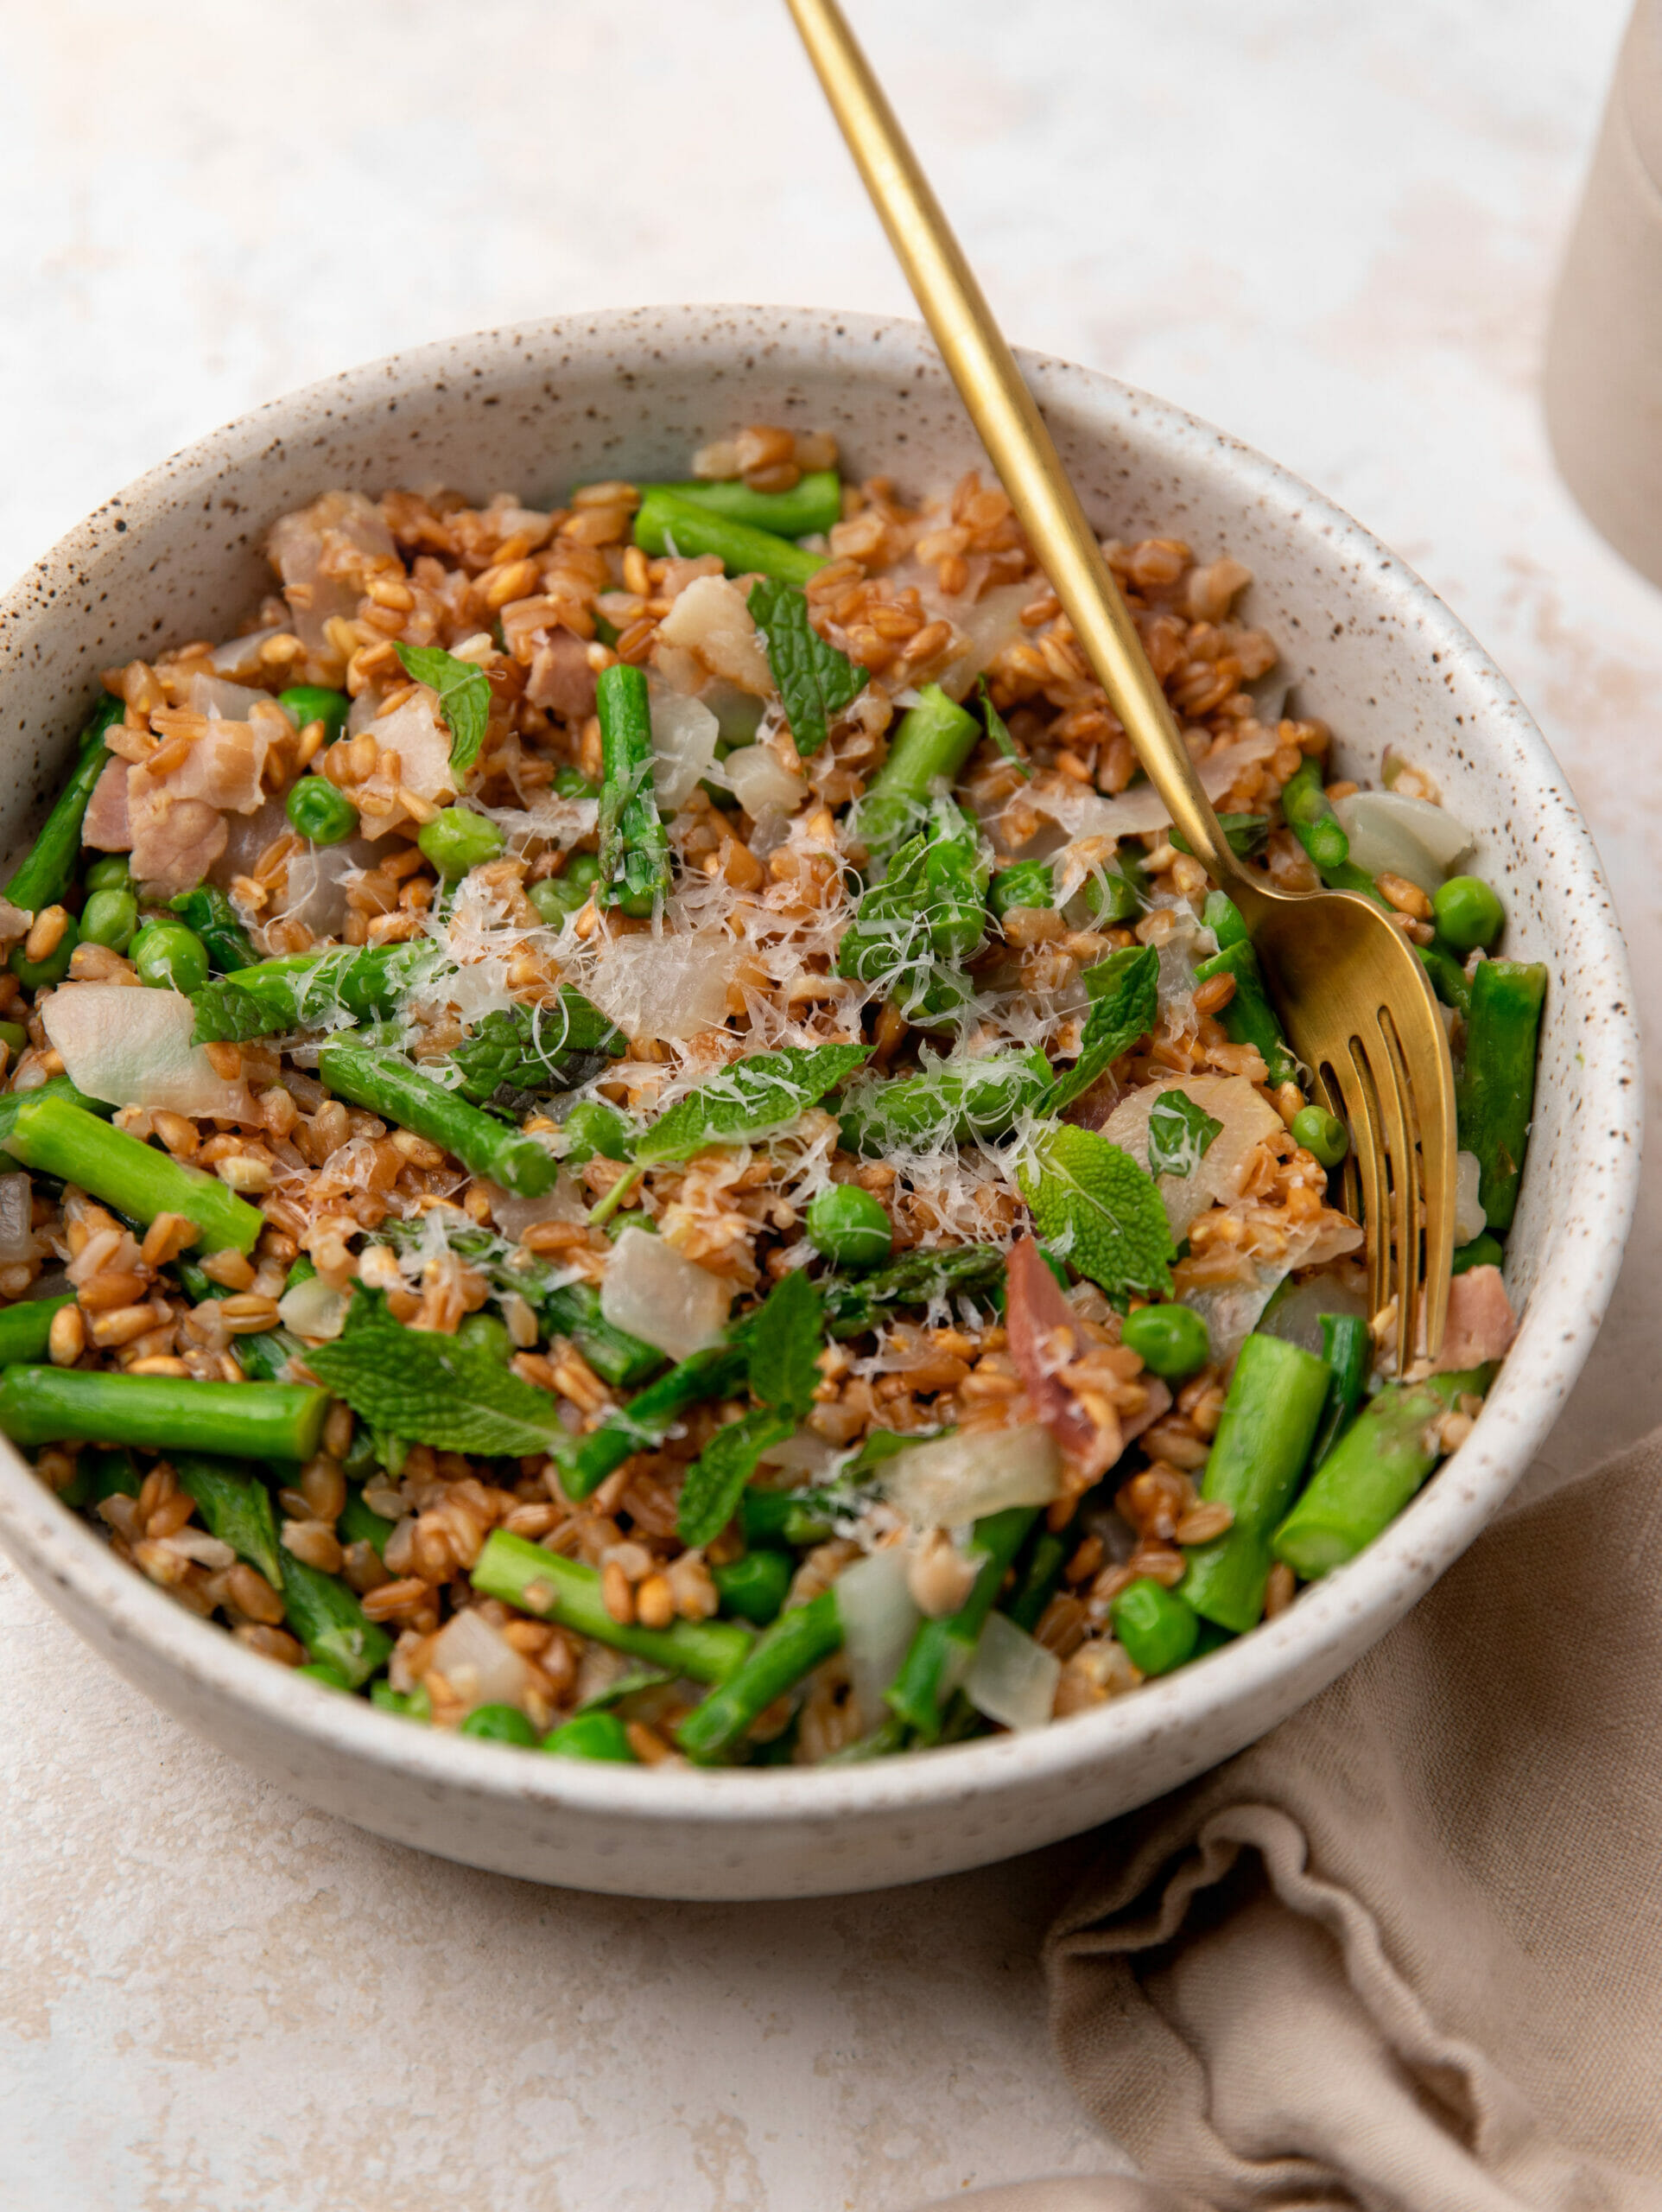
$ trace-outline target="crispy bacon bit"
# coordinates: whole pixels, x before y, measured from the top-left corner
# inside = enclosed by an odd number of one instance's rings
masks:
[[[1106,1422],[1094,1420],[1078,1396],[1060,1374],[1077,1356],[1077,1321],[1033,1238],[1023,1237],[1011,1249],[1006,1265],[1007,1299],[1006,1315],[1010,1353],[1037,1414],[1077,1472],[1092,1480],[1115,1463],[1125,1446],[1121,1427],[1111,1408]]]

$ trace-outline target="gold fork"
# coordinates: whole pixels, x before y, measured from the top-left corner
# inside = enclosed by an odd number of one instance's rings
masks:
[[[1347,1204],[1367,1224],[1371,1309],[1380,1331],[1394,1296],[1399,1372],[1415,1358],[1422,1315],[1427,1351],[1442,1348],[1453,1241],[1456,1128],[1452,1068],[1445,1030],[1427,976],[1414,951],[1380,908],[1358,892],[1283,892],[1241,868],[1233,854],[1049,433],[933,193],[835,0],[788,0],[792,14],[848,146],[972,420],[1087,656],[1174,823],[1210,876],[1231,895],[1246,920],[1292,1046],[1310,1070],[1316,1101],[1348,1121],[1354,1149],[1344,1171]]]

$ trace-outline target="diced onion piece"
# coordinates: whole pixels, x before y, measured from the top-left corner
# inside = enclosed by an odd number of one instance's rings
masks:
[[[1369,1307],[1366,1295],[1330,1274],[1310,1275],[1290,1290],[1263,1324],[1264,1332],[1276,1336],[1319,1357],[1323,1354],[1322,1315],[1327,1314],[1368,1319]]]
[[[282,1325],[306,1339],[326,1341],[338,1338],[343,1331],[346,1303],[345,1293],[332,1287],[321,1276],[314,1276],[287,1291],[278,1303],[278,1318]]]
[[[377,716],[364,733],[373,738],[378,752],[390,749],[399,757],[399,783],[422,798],[441,805],[454,795],[457,785],[450,764],[451,736],[440,715],[435,693],[423,687],[392,711]]]
[[[1143,785],[1112,800],[1071,789],[1063,791],[1023,786],[1022,802],[1059,823],[1072,840],[1091,836],[1118,838],[1163,829],[1170,823],[1170,813],[1152,785]],[[1217,747],[1197,767],[1198,777],[1209,798],[1215,804],[1237,779],[1242,769],[1270,757],[1278,747],[1275,732],[1256,728],[1227,747]]]
[[[921,1616],[908,1587],[909,1555],[904,1545],[876,1552],[851,1564],[835,1581],[837,1608],[843,1631],[843,1648],[863,1732],[875,1726],[884,1714],[883,1694],[899,1670]]]
[[[658,1038],[684,1042],[726,1020],[727,987],[745,950],[741,943],[715,930],[658,938],[645,933],[613,938],[599,951],[586,989],[590,999],[631,1038]]]
[[[737,584],[721,576],[699,575],[679,594],[658,627],[663,643],[695,655],[703,667],[755,696],[766,697],[775,690],[771,671],[743,592]]]
[[[731,1286],[678,1252],[658,1235],[631,1227],[624,1231],[612,1252],[601,1287],[601,1313],[610,1324],[652,1344],[675,1360],[683,1359],[721,1340],[730,1306]]]
[[[1185,1178],[1163,1174],[1157,1180],[1174,1240],[1181,1240],[1199,1214],[1216,1201],[1227,1203],[1239,1196],[1238,1176],[1249,1154],[1266,1136],[1282,1128],[1279,1115],[1243,1077],[1192,1076],[1181,1078],[1176,1084],[1202,1111],[1223,1125],[1195,1168]],[[1126,1151],[1146,1172],[1150,1114],[1166,1085],[1148,1084],[1139,1088],[1118,1105],[1100,1133]]]
[[[40,1249],[32,1232],[32,1190],[29,1174],[17,1172],[0,1174],[0,1265],[13,1265],[34,1260]]]
[[[1453,867],[1472,849],[1475,841],[1469,830],[1449,810],[1424,799],[1388,791],[1356,792],[1336,801],[1334,809],[1350,842],[1350,860],[1372,875],[1389,872],[1406,878],[1430,896]]]
[[[977,677],[1006,647],[1027,636],[1019,621],[1020,610],[1036,595],[1032,582],[1019,582],[990,588],[970,609],[959,613],[956,602],[944,602],[937,611],[952,613],[955,625],[965,639],[964,650],[947,666],[939,681],[949,697],[961,700],[974,684]]]
[[[786,769],[769,746],[756,743],[734,749],[721,765],[728,783],[744,810],[754,818],[768,813],[792,814],[808,793],[806,782]]]
[[[41,1010],[49,1041],[61,1055],[70,1080],[87,1096],[116,1107],[139,1106],[194,1116],[248,1121],[257,1119],[246,1084],[216,1074],[205,1047],[190,1043],[195,1014],[190,999],[171,990],[92,982],[72,982],[58,987]]]
[[[1007,1507],[1048,1504],[1061,1492],[1063,1458],[1049,1430],[1037,1424],[966,1436],[947,1436],[896,1453],[883,1470],[882,1488],[891,1504],[917,1527],[953,1529]]]
[[[1017,1732],[1044,1726],[1051,1719],[1062,1662],[1001,1612],[993,1611],[986,1619],[963,1686],[970,1702],[987,1718]]]
[[[481,1706],[501,1703],[523,1707],[530,1680],[526,1660],[474,1609],[458,1612],[440,1633],[431,1647],[428,1665],[438,1671],[469,1712]]]
[[[685,804],[713,765],[720,727],[715,715],[698,699],[658,683],[651,686],[650,716],[653,747],[653,779],[656,796],[660,807],[671,814]]]
[[[504,1236],[517,1243],[530,1226],[548,1222],[572,1224],[586,1218],[589,1207],[574,1179],[562,1170],[551,1190],[536,1197],[517,1198],[491,1185],[487,1186],[493,1221]]]
[[[758,1464],[763,1466],[784,1470],[815,1481],[828,1479],[848,1454],[805,1427],[762,1452]]]
[[[1466,1150],[1457,1152],[1454,1218],[1454,1241],[1456,1247],[1466,1244],[1482,1233],[1487,1226],[1487,1216],[1479,1198],[1481,1165],[1476,1154]]]

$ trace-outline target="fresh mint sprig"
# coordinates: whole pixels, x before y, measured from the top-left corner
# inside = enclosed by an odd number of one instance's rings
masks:
[[[438,1449],[498,1456],[524,1456],[546,1452],[566,1435],[550,1396],[514,1376],[492,1354],[453,1336],[405,1327],[391,1316],[381,1294],[360,1284],[354,1291],[342,1337],[306,1351],[306,1365],[370,1425]]]
[[[1164,1208],[1153,1180],[1123,1149],[1094,1132],[1060,1123],[1037,1136],[1030,1161],[1018,1170],[1018,1179],[1042,1240],[1114,1299],[1133,1292],[1148,1296],[1171,1294],[1170,1263],[1177,1257]]]
[[[636,1160],[641,1167],[691,1157],[708,1146],[744,1143],[789,1124],[867,1058],[871,1048],[864,1045],[792,1047],[747,1056],[719,1072],[676,1103],[649,1128],[636,1147]]]
[[[764,577],[751,588],[746,606],[761,635],[797,753],[806,760],[827,742],[830,721],[851,703],[867,685],[868,675],[840,650],[821,639],[812,625],[805,596],[800,588],[776,578]]]

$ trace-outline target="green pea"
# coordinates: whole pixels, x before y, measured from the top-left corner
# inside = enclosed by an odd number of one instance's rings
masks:
[[[1121,1343],[1137,1353],[1153,1374],[1169,1381],[1188,1376],[1206,1364],[1209,1353],[1209,1341],[1205,1322],[1189,1307],[1177,1302],[1145,1306],[1127,1315],[1121,1326]]]
[[[1013,907],[1051,907],[1054,900],[1054,881],[1051,868],[1044,862],[1030,861],[1018,862],[994,874],[988,893],[988,906],[1000,919]]]
[[[629,1122],[617,1111],[600,1101],[583,1100],[574,1105],[562,1124],[569,1144],[564,1157],[567,1165],[578,1167],[598,1154],[615,1161],[629,1159],[634,1135]]]
[[[1080,894],[1089,914],[1096,919],[1116,926],[1135,919],[1142,912],[1143,901],[1135,887],[1116,867],[1107,869],[1101,880],[1094,874],[1086,880]]]
[[[174,988],[188,995],[202,988],[207,979],[210,965],[207,951],[201,939],[180,920],[160,920],[147,924],[131,941],[130,955],[142,982],[149,986]]]
[[[514,1355],[513,1342],[504,1325],[495,1316],[485,1312],[476,1312],[465,1317],[456,1331],[458,1339],[485,1352],[505,1365]]]
[[[352,701],[346,693],[322,686],[300,685],[286,689],[278,695],[279,702],[293,715],[297,728],[302,729],[314,721],[321,720],[326,725],[326,744],[340,736],[351,711]]]
[[[1475,876],[1463,875],[1449,878],[1433,894],[1432,905],[1437,934],[1446,944],[1462,955],[1480,948],[1487,951],[1496,943],[1504,924],[1504,909],[1498,895],[1487,882]]]
[[[124,955],[131,943],[137,927],[137,902],[130,889],[111,887],[93,890],[85,902],[79,925],[82,939]]]
[[[561,925],[569,914],[578,912],[587,904],[599,877],[599,864],[596,855],[585,853],[573,855],[562,874],[546,878],[530,886],[529,895],[544,920],[555,928]]]
[[[384,1677],[370,1685],[370,1700],[376,1707],[423,1723],[431,1721],[431,1698],[424,1682],[418,1682],[414,1690],[407,1694],[395,1692]]]
[[[505,842],[501,830],[481,814],[460,807],[444,808],[420,830],[417,841],[421,851],[447,880],[454,881],[466,875],[471,869],[499,855]]]
[[[569,799],[599,797],[599,787],[576,767],[568,766],[559,769],[555,779],[553,788],[555,796]]]
[[[892,1249],[892,1231],[887,1214],[875,1196],[856,1184],[831,1185],[815,1195],[808,1210],[806,1234],[816,1250],[834,1265],[862,1271],[880,1266],[890,1258]]]
[[[103,855],[87,868],[84,875],[85,887],[89,893],[107,890],[125,890],[130,887],[130,868],[128,856],[123,853]]]
[[[1473,1268],[1485,1266],[1502,1267],[1505,1258],[1504,1248],[1496,1237],[1486,1231],[1455,1250],[1452,1256],[1451,1274],[1460,1274]]]
[[[22,1025],[7,1020],[0,1020],[0,1042],[5,1045],[13,1060],[27,1048],[29,1042],[28,1032]]]
[[[623,1722],[611,1711],[595,1711],[580,1714],[549,1732],[542,1739],[542,1750],[556,1755],[625,1763],[637,1763]]]
[[[352,1688],[351,1681],[340,1669],[328,1661],[312,1661],[294,1670],[297,1675],[338,1691],[350,1693]]]
[[[460,1724],[457,1733],[485,1741],[510,1744],[526,1748],[534,1748],[538,1741],[535,1729],[522,1711],[510,1704],[499,1703],[483,1705],[473,1709]]]
[[[33,990],[63,981],[79,938],[79,926],[72,916],[54,950],[40,962],[32,962],[27,957],[23,943],[16,946],[10,957],[9,967],[27,988]]]
[[[1113,1601],[1110,1610],[1114,1635],[1145,1676],[1160,1675],[1184,1663],[1193,1655],[1199,1631],[1199,1620],[1188,1602],[1151,1578],[1141,1578],[1127,1586]]]
[[[1319,1105],[1310,1104],[1300,1109],[1294,1116],[1289,1128],[1296,1142],[1312,1154],[1322,1166],[1330,1169],[1339,1166],[1349,1150],[1348,1133],[1343,1122]]]
[[[771,1548],[752,1550],[736,1561],[712,1567],[710,1570],[723,1610],[765,1628],[779,1615],[795,1572],[795,1562],[789,1552]]]
[[[299,779],[289,791],[284,807],[289,819],[296,831],[316,845],[331,846],[341,842],[353,835],[358,826],[358,810],[322,775],[308,775]]]

